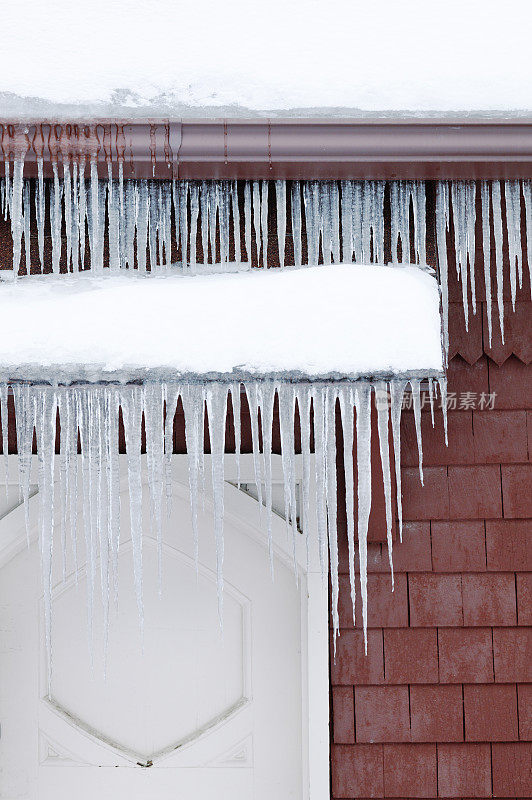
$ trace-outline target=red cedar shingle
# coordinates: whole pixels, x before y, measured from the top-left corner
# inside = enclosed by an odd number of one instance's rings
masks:
[[[499,626],[516,624],[516,603],[515,578],[513,574],[472,574],[462,576],[462,591],[465,626]]]
[[[470,520],[472,521],[434,522],[431,526],[433,567],[435,572],[483,572],[486,568],[486,556],[484,523],[480,520]]]
[[[483,354],[482,329],[482,318],[480,313],[474,314],[469,313],[469,321],[468,330],[466,330],[463,308],[461,302],[455,303],[451,302],[449,305],[449,336],[450,340],[449,349],[449,359],[458,354],[464,358],[470,364],[474,364]]]
[[[386,683],[392,684],[413,683],[438,683],[437,629],[418,629],[406,628],[394,630],[384,630],[384,650]]]
[[[424,471],[424,487],[420,482],[418,470],[414,468],[402,468],[402,483],[403,519],[410,520],[449,519],[449,501],[447,471],[446,467],[427,467]]]
[[[483,742],[496,741],[513,741],[518,738],[517,693],[515,685],[495,685],[464,685],[464,697],[465,731],[467,741]]]
[[[333,724],[333,740],[335,744],[353,744],[355,740],[354,731],[354,700],[352,687],[336,686],[332,690]]]
[[[398,573],[403,572],[426,572],[432,570],[430,523],[426,521],[405,522],[403,526],[403,542],[395,541],[393,547],[393,555],[394,571]],[[383,548],[384,557],[387,563],[387,551]]]
[[[448,437],[449,445],[445,446],[445,440],[443,422],[443,415],[437,402],[435,409],[435,424],[433,429],[430,411],[422,414],[421,423],[423,454],[423,464],[427,466],[440,466],[450,464],[475,464],[474,455],[472,417],[472,411],[448,411]],[[401,426],[401,462],[404,467],[414,467],[418,465],[418,452],[413,413],[403,412]]]
[[[368,653],[365,657],[363,634],[361,630],[346,629],[342,631],[340,636],[337,640],[336,661],[331,657],[331,685],[348,685],[379,684],[384,682],[383,655],[383,634],[381,630],[368,630]]]
[[[532,364],[526,365],[515,356],[511,356],[499,367],[490,360],[489,365],[489,374],[490,392],[495,394],[495,409],[526,409],[531,403],[526,399],[532,397]]]
[[[498,518],[502,516],[500,468],[494,465],[465,467],[450,466],[448,470],[450,519],[471,519]]]
[[[386,627],[404,627],[408,625],[408,612],[406,574],[398,574],[395,579],[395,588],[392,593],[391,576],[389,571],[385,573],[368,575],[368,626],[377,628]],[[340,576],[339,608],[340,626],[345,627],[352,627],[353,623],[352,606],[348,576]],[[356,626],[361,627],[362,619],[360,596],[356,597]]]
[[[368,687],[355,686],[355,704],[356,736],[357,742],[365,743],[382,742],[410,742],[409,695],[408,686],[390,686]]]
[[[411,719],[411,733],[412,741],[425,742],[450,742],[463,740],[463,716],[462,687],[458,685],[443,685],[429,686],[415,685],[410,687]]]
[[[424,798],[436,796],[437,788],[437,769],[436,746],[432,744],[383,744],[384,764],[384,781],[385,797],[393,797],[406,796],[410,798]]]
[[[518,624],[525,626],[532,626],[532,573],[518,573],[516,577],[517,597],[518,619]]]
[[[499,571],[505,571],[532,570],[532,526],[528,520],[493,520],[486,522],[486,534],[487,562],[488,570]]]
[[[504,507],[504,518],[528,518],[532,517],[532,464],[521,465],[502,465],[502,487]]]
[[[513,310],[510,302],[505,302],[505,339],[504,344],[499,333],[499,326],[495,325],[491,348],[489,344],[486,312],[484,308],[485,325],[484,334],[484,349],[491,359],[501,365],[512,353],[525,363],[529,363],[532,359],[532,338],[530,334],[532,311],[532,303],[525,301],[525,296],[521,295]],[[494,303],[493,306],[494,320],[499,315]]]
[[[499,797],[532,798],[532,744],[527,742],[520,743],[509,743],[493,744],[492,749],[493,781],[493,795]]]
[[[494,628],[493,635],[495,681],[499,683],[518,682],[532,682],[532,628]]]
[[[453,393],[459,397],[461,393],[469,392],[473,392],[479,396],[483,393],[489,393],[488,362],[484,355],[471,366],[461,357],[457,356],[450,361],[447,373],[448,383],[448,391]]]
[[[461,575],[423,574],[409,575],[409,589],[410,623],[412,627],[461,626],[463,621],[462,608]]]
[[[490,628],[474,628],[468,629],[450,628],[438,630],[440,682],[445,683],[485,683],[493,681],[492,633]]]
[[[524,684],[518,686],[519,733],[519,738],[524,741],[532,741],[532,684]]]
[[[438,796],[448,798],[460,797],[475,798],[491,797],[491,769],[490,744],[468,744],[438,744]]]
[[[383,760],[382,745],[355,744],[357,745],[332,745],[331,752],[332,789],[333,798],[382,798],[384,790],[383,773]]]
[[[495,410],[473,411],[474,451],[475,464],[494,463],[506,464],[518,462],[526,462],[528,458],[526,416],[525,411],[499,411]]]

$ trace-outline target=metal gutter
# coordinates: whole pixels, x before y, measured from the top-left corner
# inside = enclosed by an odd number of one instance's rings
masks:
[[[86,124],[62,123],[18,123],[0,122],[1,148],[5,161],[24,156],[24,176],[37,176],[37,159],[43,158],[45,176],[52,175],[53,163],[82,159],[96,161],[101,178],[107,176],[109,163],[114,177],[118,176],[118,163],[122,162],[124,178],[175,178],[350,179],[425,179],[532,178],[532,119],[409,119],[356,119],[334,120],[252,119],[174,120],[109,122],[104,120]]]

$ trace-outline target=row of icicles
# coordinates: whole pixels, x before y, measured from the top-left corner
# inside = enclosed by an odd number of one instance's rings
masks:
[[[295,547],[298,521],[306,538],[309,534],[311,468],[316,472],[316,527],[323,574],[329,559],[334,639],[338,633],[337,453],[336,420],[338,403],[343,432],[349,570],[354,624],[355,616],[355,542],[358,538],[363,629],[367,648],[367,534],[371,503],[371,414],[375,402],[385,500],[387,538],[393,588],[392,543],[392,489],[389,437],[390,425],[392,433],[399,533],[402,537],[400,450],[400,424],[406,381],[323,383],[297,383],[263,380],[232,384],[213,382],[183,384],[148,382],[142,385],[92,385],[61,387],[14,384],[20,495],[24,503],[29,543],[31,525],[29,504],[34,431],[38,456],[39,532],[44,600],[45,634],[50,679],[51,667],[54,518],[59,519],[63,580],[70,546],[76,575],[84,563],[86,572],[89,636],[92,642],[93,609],[99,571],[106,641],[111,597],[118,598],[118,561],[120,518],[119,409],[122,416],[126,444],[135,586],[141,625],[143,617],[142,514],[143,499],[141,446],[143,418],[147,444],[146,465],[151,520],[158,545],[160,574],[162,570],[163,507],[171,513],[173,428],[179,397],[183,406],[189,470],[190,500],[196,567],[199,559],[198,522],[199,498],[205,488],[204,425],[207,414],[210,443],[217,584],[220,621],[223,613],[224,509],[224,462],[226,421],[229,396],[233,413],[238,480],[240,486],[241,392],[245,392],[250,412],[254,469],[262,522],[266,528],[270,563],[273,571],[272,514],[272,433],[276,400],[279,416],[286,525]],[[421,381],[410,379],[418,446],[420,478],[423,482],[421,428]],[[8,453],[7,398],[11,387],[0,385],[0,406],[4,455]],[[440,392],[446,433],[446,383],[427,380],[433,423],[436,388]],[[297,508],[297,460],[301,465],[301,509]],[[78,527],[83,529],[85,558],[78,557]],[[300,456],[296,454],[296,408],[300,423]],[[56,423],[60,418],[60,446],[56,456]],[[58,459],[58,487],[54,483],[54,461]],[[311,458],[311,426],[314,434],[314,467]],[[78,492],[83,512],[78,524]],[[82,454],[78,461],[78,435]],[[6,482],[10,478],[6,458]],[[354,464],[358,478],[354,487]]]
[[[5,216],[10,215],[13,242],[13,270],[19,274],[24,240],[26,272],[30,263],[31,217],[36,219],[40,266],[43,271],[45,218],[50,218],[52,246],[51,271],[59,273],[65,230],[67,270],[74,272],[85,269],[87,246],[93,271],[103,272],[105,248],[110,270],[125,268],[154,272],[172,262],[172,251],[192,273],[205,264],[233,262],[266,266],[272,261],[269,246],[269,194],[274,192],[278,262],[282,268],[288,262],[287,238],[291,238],[294,265],[345,262],[384,264],[385,254],[385,194],[389,198],[392,263],[426,263],[427,222],[425,181],[252,181],[124,180],[120,163],[118,179],[113,179],[109,162],[109,180],[99,179],[96,161],[53,164],[54,179],[44,180],[42,159],[39,163],[39,176],[34,182],[23,178],[24,162],[20,160],[5,163],[5,175],[0,184],[0,202]],[[452,220],[456,271],[461,283],[465,322],[468,327],[469,303],[476,314],[475,236],[477,197],[479,193],[482,222],[483,280],[486,292],[489,342],[492,338],[492,237],[494,243],[495,283],[500,331],[504,342],[503,249],[507,242],[509,258],[510,294],[514,308],[517,288],[522,286],[524,261],[532,265],[532,180],[487,181],[436,181],[436,238],[443,311],[444,347],[448,351],[448,246]],[[523,259],[521,216],[525,211],[527,259]]]

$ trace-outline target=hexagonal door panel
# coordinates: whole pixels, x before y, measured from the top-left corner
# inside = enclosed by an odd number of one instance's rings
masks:
[[[221,632],[218,618],[215,576],[203,567],[197,579],[194,564],[187,556],[170,547],[164,547],[164,578],[160,597],[157,584],[157,547],[153,539],[146,539],[144,545],[144,635],[142,640],[133,580],[131,547],[127,545],[121,548],[119,559],[119,594],[118,609],[111,602],[107,654],[106,658],[101,598],[96,598],[94,613],[93,669],[90,660],[85,622],[86,616],[86,581],[84,576],[56,592],[53,602],[53,638],[52,704],[92,735],[143,762],[154,761],[158,756],[192,740],[243,706],[249,681],[249,638],[246,634],[249,612],[247,599],[228,586],[224,594],[224,626]]]

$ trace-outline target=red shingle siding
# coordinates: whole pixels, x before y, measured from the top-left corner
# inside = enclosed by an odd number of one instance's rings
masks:
[[[340,611],[342,628],[336,662],[331,665],[332,685],[346,696],[333,694],[335,744],[332,761],[332,789],[335,800],[374,798],[451,798],[455,800],[532,798],[532,465],[532,367],[530,363],[532,341],[531,304],[523,299],[513,322],[507,309],[506,343],[502,346],[495,309],[493,346],[488,350],[485,308],[480,308],[466,335],[460,305],[451,309],[451,352],[458,353],[448,366],[449,392],[456,393],[456,410],[449,410],[449,450],[444,447],[440,410],[433,430],[428,410],[422,413],[425,486],[420,486],[417,465],[417,445],[411,412],[404,412],[402,458],[404,542],[394,541],[395,594],[391,595],[386,544],[375,542],[368,547],[369,636],[367,660],[363,655],[361,631],[351,631],[347,547],[340,541],[341,582]],[[460,407],[461,393],[496,393],[494,410]]]

